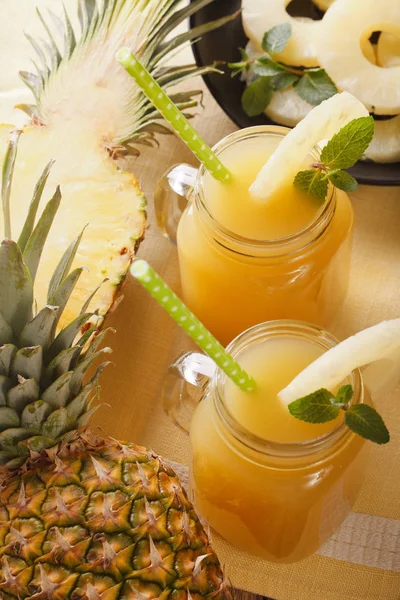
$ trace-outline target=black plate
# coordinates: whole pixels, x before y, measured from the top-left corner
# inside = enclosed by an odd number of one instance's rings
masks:
[[[195,59],[198,65],[210,64],[216,60],[231,62],[241,59],[237,48],[246,46],[247,42],[240,16],[217,31],[205,35],[194,47]],[[265,115],[251,118],[246,115],[241,106],[241,96],[245,85],[238,78],[232,79],[227,70],[225,75],[212,74],[205,77],[205,81],[210,91],[220,106],[236,125],[242,128],[257,125],[273,124]],[[359,162],[350,171],[360,183],[375,185],[400,185],[400,163],[383,164]],[[205,7],[191,18],[191,27],[213,20],[232,13],[241,8],[241,0],[215,0],[211,4]],[[310,16],[320,19],[321,15],[310,0],[294,0],[290,7],[290,14],[298,16]]]

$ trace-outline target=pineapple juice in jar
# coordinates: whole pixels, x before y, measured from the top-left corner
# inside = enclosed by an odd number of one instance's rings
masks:
[[[256,326],[238,337],[229,349],[241,365],[258,383],[258,392],[244,393],[221,373],[210,385],[208,392],[195,410],[190,427],[192,450],[192,485],[197,509],[215,530],[234,545],[253,554],[275,562],[289,563],[300,560],[314,553],[331,535],[349,513],[360,489],[364,473],[366,442],[346,428],[341,417],[325,424],[311,424],[295,419],[277,395],[295,376],[325,351],[336,344],[336,340],[328,334],[311,325],[290,321],[282,321]],[[354,389],[354,403],[371,401],[363,385],[359,371],[354,371],[348,378]]]
[[[353,211],[346,193],[331,189],[324,204],[295,188],[291,181],[266,203],[252,198],[248,190],[260,170],[287,132],[287,128],[264,126],[251,128],[229,135],[213,149],[233,175],[232,183],[219,183],[201,166],[187,207],[178,224],[177,240],[183,298],[192,310],[221,342],[226,344],[242,331],[258,323],[273,319],[290,318],[314,322],[323,326],[327,326],[344,298],[348,284]],[[316,148],[303,164],[305,169],[320,157]]]

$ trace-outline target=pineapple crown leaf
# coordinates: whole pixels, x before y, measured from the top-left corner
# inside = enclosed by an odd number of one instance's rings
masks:
[[[75,257],[83,236],[86,226],[73,242],[72,242],[63,255],[54,272],[52,276],[49,284],[48,293],[48,302],[50,299],[54,295],[64,279],[65,279],[70,271],[73,261]]]
[[[201,35],[218,28],[236,17],[236,13],[171,37],[171,32],[188,17],[213,0],[196,0],[186,7],[180,8],[180,0],[80,0],[78,10],[79,25],[75,25],[75,21],[64,7],[61,19],[50,12],[37,12],[45,31],[47,41],[35,40],[27,36],[38,59],[35,73],[22,72],[21,77],[33,92],[37,107],[26,105],[21,106],[30,116],[45,124],[58,119],[64,120],[78,114],[84,117],[85,126],[101,129],[102,140],[107,129],[107,146],[118,147],[132,141],[136,143],[148,143],[148,138],[137,133],[145,127],[147,113],[153,109],[150,102],[137,85],[125,72],[115,60],[115,50],[124,45],[130,46],[156,78],[163,77],[161,83],[167,87],[193,77],[215,71],[215,67],[198,67],[194,65],[186,68],[165,70],[165,61],[183,45],[194,43]],[[77,89],[85,90],[85,99],[91,94],[93,100],[100,97],[99,110],[92,111],[93,102],[82,103],[82,95],[76,93]],[[195,95],[189,92],[181,108],[189,109],[197,105]],[[60,102],[60,97],[69,98],[68,102]],[[61,52],[60,37],[65,43]]]
[[[206,23],[193,28],[167,41],[163,41],[158,44],[155,55],[150,62],[150,66],[153,67],[159,63],[162,59],[172,51],[180,47],[187,42],[198,41],[203,35],[221,27],[231,21],[237,18],[241,11],[239,10],[234,13],[211,22]]]
[[[53,333],[57,318],[58,307],[50,306],[46,306],[38,312],[38,313],[33,319],[25,325],[19,339],[19,345],[25,347],[29,347],[35,344],[40,344],[46,352],[49,348],[53,337]]]
[[[32,200],[29,206],[27,218],[26,219],[17,243],[23,253],[27,243],[33,231],[35,223],[38,208],[50,171],[55,161],[50,161],[46,166],[41,176],[36,184]]]
[[[61,191],[58,187],[49,202],[45,205],[40,217],[36,219],[40,203],[52,165],[51,161],[46,167],[35,187],[25,223],[19,238],[20,244],[10,239],[4,239],[0,245],[0,466],[8,471],[21,468],[32,455],[59,444],[68,432],[72,432],[88,421],[95,408],[91,406],[98,390],[98,378],[106,363],[100,366],[88,384],[84,386],[84,375],[96,359],[109,352],[109,348],[99,349],[107,330],[96,336],[96,324],[92,322],[96,314],[87,309],[99,286],[89,297],[78,316],[57,333],[57,324],[82,271],[82,267],[71,270],[84,230],[80,233],[63,254],[50,281],[48,304],[33,314],[34,298],[34,283],[44,246],[61,200]],[[2,192],[4,219],[11,236],[10,200],[19,132],[11,137],[2,168]],[[1,470],[0,481],[4,474]]]
[[[1,243],[0,250],[0,292],[2,316],[16,335],[20,334],[26,322],[30,321],[32,317],[33,291],[32,281],[28,269],[23,261],[21,250],[16,243],[9,240],[5,240]]]
[[[23,258],[25,263],[29,270],[33,282],[34,282],[45,242],[59,207],[61,200],[61,192],[58,186],[55,193],[46,206],[37,224],[28,240],[23,253]]]
[[[10,140],[4,159],[2,169],[2,181],[1,190],[4,225],[4,231],[5,237],[11,239],[12,235],[11,230],[10,203],[12,180],[16,157],[19,137],[21,133],[20,131],[15,131],[11,136]]]
[[[186,19],[190,18],[194,14],[204,7],[215,1],[213,0],[196,0],[187,6],[186,6],[172,14],[172,15],[159,31],[158,34],[159,39],[165,39],[169,33],[175,29],[178,25]]]

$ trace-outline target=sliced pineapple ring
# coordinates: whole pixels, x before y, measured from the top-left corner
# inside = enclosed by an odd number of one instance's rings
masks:
[[[250,192],[255,199],[265,201],[269,199],[288,181],[293,180],[299,170],[303,168],[304,160],[316,144],[325,139],[329,139],[345,125],[355,118],[368,116],[368,112],[361,102],[345,91],[326,100],[316,107],[292,130],[286,136],[261,170],[250,188]]]
[[[274,93],[269,104],[265,110],[265,114],[272,120],[277,123],[289,127],[295,127],[300,121],[304,119],[313,108],[313,106],[301,98],[291,86],[284,90]]]
[[[47,304],[47,285],[56,266],[68,244],[86,227],[73,267],[85,267],[74,293],[63,315],[61,325],[65,324],[77,315],[90,292],[104,279],[109,279],[101,287],[92,304],[91,309],[99,308],[100,314],[105,314],[112,304],[118,287],[127,272],[137,241],[142,235],[145,222],[145,200],[135,177],[127,172],[122,172],[97,143],[96,134],[88,130],[76,129],[71,125],[65,128],[27,127],[20,138],[11,194],[11,210],[12,232],[14,236],[19,235],[27,213],[27,194],[32,194],[34,186],[45,166],[51,159],[55,159],[42,199],[39,214],[59,183],[61,188],[62,201],[45,246],[44,253],[37,275],[36,298],[39,308]],[[2,126],[0,130],[0,158],[1,162],[8,142],[10,127]],[[3,236],[2,225],[0,222],[0,235]]]
[[[270,102],[264,112],[270,119],[279,124],[289,127],[295,127],[314,107],[304,100],[297,94],[292,86],[288,88],[274,93]],[[367,37],[361,43],[362,49],[364,54],[372,63],[376,63],[375,47],[371,43]],[[262,55],[254,43],[255,42],[249,41],[245,49],[247,54],[250,59],[256,58]],[[248,81],[251,82],[252,70],[251,68],[248,74]]]
[[[360,46],[360,40],[365,37],[369,37],[374,31],[383,31],[396,34],[400,32],[400,2],[393,0],[336,0],[324,16],[321,22],[322,26],[318,30],[316,34],[317,53],[321,65],[328,73],[338,87],[351,93],[366,105],[369,111],[383,115],[394,115],[400,113],[400,66],[387,69],[371,64],[365,57]],[[345,26],[345,35],[339,35]]]
[[[382,120],[375,120],[375,128],[373,140],[365,153],[364,157],[378,163],[391,163],[400,162],[400,115],[388,119]]]
[[[309,394],[321,388],[325,388],[332,391],[345,380],[353,370],[368,365],[372,365],[364,373],[364,379],[373,395],[390,385],[395,385],[400,377],[400,319],[387,320],[360,332],[340,343],[322,355],[305,369],[285,388],[279,394],[280,399],[287,404],[299,398]]]
[[[316,52],[315,42],[316,32],[321,26],[322,21],[316,21],[309,19],[291,17],[286,11],[286,7],[291,0],[256,0],[242,0],[242,16],[244,29],[248,38],[254,42],[260,50],[263,36],[266,31],[277,25],[284,23],[290,23],[292,30],[292,35],[286,47],[281,53],[274,55],[275,59],[286,64],[297,66],[312,67],[319,65]]]
[[[377,62],[380,67],[388,68],[400,66],[400,33],[398,35],[382,32],[379,38],[377,49]]]

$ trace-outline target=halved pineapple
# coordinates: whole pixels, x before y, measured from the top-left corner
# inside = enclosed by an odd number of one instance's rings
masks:
[[[360,40],[365,37],[369,37],[374,31],[383,31],[397,34],[400,30],[400,3],[396,0],[336,0],[324,16],[317,34],[317,53],[321,65],[340,89],[348,91],[364,103],[370,112],[382,115],[394,115],[400,113],[400,66],[387,69],[371,64],[365,57],[360,46]],[[345,26],[345,36],[340,34]]]
[[[90,308],[104,316],[114,302],[116,291],[123,281],[145,227],[145,202],[137,180],[134,176],[119,169],[113,158],[128,152],[139,154],[134,143],[153,144],[154,130],[163,130],[158,112],[151,105],[136,84],[115,59],[115,53],[122,45],[131,47],[164,88],[211,69],[166,64],[169,54],[183,44],[215,27],[213,23],[186,33],[170,36],[176,26],[205,3],[197,0],[184,9],[178,0],[79,0],[79,25],[65,13],[63,20],[46,14],[43,32],[48,41],[34,40],[33,45],[37,55],[36,73],[23,73],[22,77],[33,93],[36,105],[24,106],[32,121],[24,129],[20,139],[11,194],[12,232],[17,235],[27,214],[29,198],[45,164],[55,159],[48,181],[50,191],[57,184],[61,184],[63,200],[43,254],[36,292],[39,307],[47,302],[47,282],[63,250],[87,225],[73,266],[85,265],[88,270],[84,272],[67,306],[61,325],[75,317],[88,293],[106,279]],[[15,0],[3,0],[4,19],[0,24],[0,38],[7,56],[13,52],[12,38],[7,44],[8,16],[15,17]],[[181,92],[173,97],[184,110],[197,104],[193,96],[199,92]],[[5,126],[0,133],[0,162],[3,158],[10,133],[10,126]],[[41,6],[58,7],[59,16],[64,13],[61,0],[41,0]],[[18,9],[30,8],[31,0],[20,0]],[[46,189],[38,210],[41,214],[47,196]],[[78,6],[77,0],[68,0],[66,7]],[[55,33],[50,24],[55,18]],[[61,51],[60,39],[65,47]]]
[[[319,64],[316,52],[315,39],[317,30],[321,27],[321,22],[310,19],[291,17],[285,10],[291,0],[256,0],[242,0],[242,14],[244,30],[249,39],[253,41],[261,51],[261,44],[264,33],[275,26],[284,23],[289,23],[292,28],[292,35],[285,49],[273,57],[277,60],[289,65],[309,67],[313,67]]]
[[[121,171],[109,157],[108,153],[98,145],[98,137],[90,130],[77,130],[71,127],[41,127],[27,126],[20,138],[11,197],[11,219],[13,236],[19,235],[27,213],[27,192],[33,193],[35,183],[40,177],[43,165],[54,159],[43,198],[42,205],[47,201],[52,190],[60,184],[63,198],[51,231],[47,240],[37,279],[36,299],[40,307],[47,305],[47,286],[40,282],[48,282],[65,248],[85,228],[84,234],[72,268],[85,266],[76,290],[69,302],[62,321],[69,322],[78,314],[85,298],[102,280],[108,279],[101,287],[92,304],[91,308],[105,314],[112,303],[116,292],[126,273],[138,242],[142,236],[145,224],[145,201],[136,178],[131,174]],[[2,160],[9,138],[10,130],[8,126],[3,126],[0,135],[0,160]],[[3,223],[0,223],[0,237],[4,236]]]
[[[400,65],[400,30],[399,35],[389,34],[391,33],[382,32],[379,38],[377,49],[377,59],[379,66],[387,68],[395,67]]]

